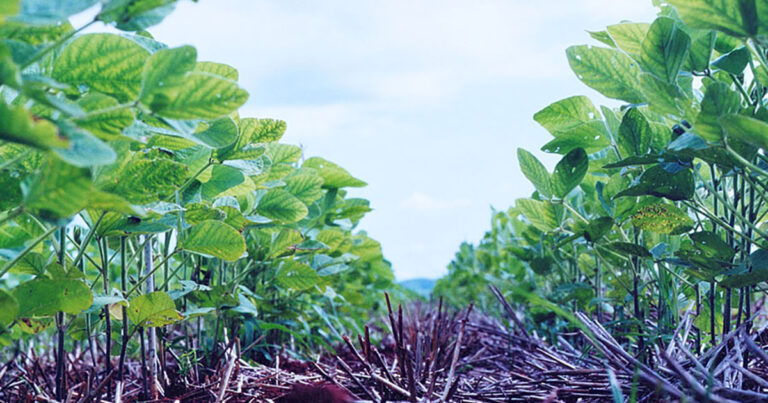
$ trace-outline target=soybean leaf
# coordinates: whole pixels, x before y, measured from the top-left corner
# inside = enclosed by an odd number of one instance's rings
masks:
[[[600,118],[598,111],[587,97],[583,96],[573,96],[553,103],[538,112],[534,115],[534,120],[545,128],[550,132],[554,134]]]
[[[553,195],[552,182],[550,175],[542,163],[532,154],[522,148],[518,148],[517,155],[521,170],[526,177],[534,186],[539,193],[545,197],[549,198]]]
[[[66,46],[54,62],[52,76],[58,81],[69,84],[75,87],[83,85],[89,89],[111,95],[123,102],[137,99],[141,86],[143,67],[149,56],[149,52],[137,43],[127,38],[112,34],[87,34],[78,37]]]
[[[73,314],[80,313],[89,307],[93,301],[93,297],[88,286],[81,281],[70,279],[55,279],[37,278],[21,284],[12,290],[12,294],[19,304],[18,317],[25,318],[40,316],[50,316],[60,311]]]
[[[232,112],[244,104],[248,97],[248,93],[238,86],[237,82],[207,73],[193,71],[186,75],[182,84],[156,92],[155,99],[163,95],[163,103],[153,105],[153,111],[166,118],[175,119],[214,119]]]
[[[65,163],[58,158],[51,156],[46,160],[40,173],[34,177],[25,196],[24,205],[29,209],[39,211],[42,215],[54,218],[64,218],[75,214],[87,206],[92,186],[86,170]]]
[[[135,326],[144,327],[160,327],[180,321],[184,318],[176,309],[175,304],[170,295],[162,291],[155,291],[132,298],[127,310],[128,318]]]
[[[323,180],[318,174],[301,173],[296,175],[293,175],[285,179],[286,185],[286,190],[289,192],[306,205],[310,205],[315,201],[321,198],[323,194],[322,190]]]
[[[644,246],[632,243],[626,242],[614,242],[607,245],[607,247],[611,249],[620,253],[628,255],[632,255],[644,258],[651,258],[652,254]]]
[[[531,199],[518,199],[516,202],[516,206],[519,210],[528,220],[532,225],[541,231],[546,232],[553,230],[559,226],[560,214],[557,209],[556,206],[548,201],[539,201]]]
[[[751,269],[743,268],[739,273],[728,273],[726,277],[719,283],[723,286],[730,288],[738,288],[751,286],[768,281],[768,251],[764,249],[760,249],[750,254],[749,261]]]
[[[48,24],[62,21],[66,21],[69,16],[76,14],[94,5],[99,0],[73,0],[63,1],[41,0],[21,0],[19,14],[13,19],[32,24]]]
[[[709,141],[720,141],[725,133],[719,121],[720,117],[738,112],[741,107],[741,96],[736,92],[730,89],[729,85],[719,81],[708,85],[703,99],[701,102],[701,111],[698,115],[695,123],[697,132],[700,136]]]
[[[738,37],[747,37],[757,33],[757,15],[754,1],[730,0],[668,0],[669,4],[675,6],[683,21],[694,28],[713,29]]]
[[[635,59],[639,59],[642,49],[644,39],[650,27],[650,24],[644,23],[622,23],[608,26],[607,30],[611,37],[619,48],[627,53]]]
[[[4,328],[13,322],[14,319],[16,318],[19,311],[19,305],[16,299],[10,294],[4,290],[0,290],[0,329]]]
[[[245,242],[242,235],[232,227],[220,221],[208,220],[191,227],[186,237],[182,240],[181,245],[183,249],[188,251],[212,256],[229,261],[234,261],[240,258],[246,250]]]
[[[745,47],[741,47],[730,52],[720,57],[711,63],[712,66],[734,75],[738,75],[742,73],[747,66],[751,59],[750,51]]]
[[[661,203],[657,203],[639,208],[632,216],[632,224],[640,229],[658,233],[675,235],[684,233],[691,229],[693,225],[693,221],[685,212],[671,204]]]
[[[559,161],[554,170],[552,177],[552,186],[554,195],[561,199],[566,197],[568,193],[581,183],[588,170],[589,164],[589,160],[585,151],[581,148],[576,148],[569,152]]]
[[[331,188],[336,189],[346,187],[363,187],[367,185],[367,183],[354,177],[345,169],[331,162],[319,157],[312,157],[304,161],[301,167],[311,168],[316,169],[321,177],[323,178],[323,188]]]
[[[582,148],[589,153],[600,151],[611,144],[603,121],[599,120],[594,120],[557,133],[556,137],[542,147],[543,151],[561,154],[565,154],[577,148]]]
[[[689,169],[685,169],[672,173],[667,171],[660,165],[656,165],[645,170],[639,179],[638,184],[619,192],[615,197],[634,196],[648,195],[666,198],[675,201],[692,199],[695,189],[695,185],[693,175]]]
[[[307,265],[293,260],[284,260],[278,270],[275,280],[276,284],[281,287],[298,291],[302,291],[311,288],[319,282],[320,277],[314,269]]]
[[[114,23],[117,28],[126,31],[136,31],[145,29],[161,22],[175,7],[177,0],[108,0],[96,18],[106,23]]]
[[[635,108],[630,108],[624,115],[619,128],[618,145],[623,155],[630,156],[642,155],[646,153],[650,147],[651,141],[653,134],[650,125],[645,117],[640,111]]]
[[[639,84],[640,68],[632,59],[619,50],[585,46],[571,46],[566,51],[571,68],[580,80],[590,87],[610,98],[620,99],[632,103],[640,103],[644,101]]]
[[[124,129],[131,125],[134,120],[134,115],[131,109],[126,107],[120,107],[119,102],[115,98],[96,92],[90,92],[78,100],[78,105],[85,111],[85,115],[72,120],[80,127],[84,129],[103,140],[111,140],[115,139],[121,135]]]
[[[175,48],[158,50],[147,59],[142,72],[142,78],[140,100],[152,110],[161,109],[167,100],[167,96],[163,91],[169,88],[174,88],[182,85],[186,74],[194,68],[196,63],[197,53],[194,47],[190,46],[183,46]]]
[[[270,219],[280,221],[287,223],[293,223],[298,221],[307,216],[308,212],[307,206],[287,190],[279,188],[275,188],[269,190],[259,201],[257,208],[257,212],[261,215]]]
[[[730,137],[763,149],[768,149],[768,124],[760,120],[747,116],[736,114],[730,114],[721,117],[719,120],[720,124],[729,137]]]
[[[205,61],[201,62],[197,62],[194,68],[195,71],[203,72],[219,76],[230,80],[237,81],[239,80],[239,74],[237,70],[233,67],[225,64]]]
[[[676,82],[678,73],[687,56],[688,49],[690,45],[690,37],[681,29],[677,25],[674,19],[663,17],[659,17],[652,24],[642,44],[641,60],[646,70],[670,83]]]
[[[593,243],[598,241],[604,236],[609,233],[614,224],[614,220],[610,217],[600,217],[590,221],[586,227],[583,234],[584,238],[589,242]]]
[[[21,106],[14,106],[6,104],[4,101],[0,100],[0,140],[26,145],[42,149],[58,148],[67,147],[69,143],[65,137],[59,136],[57,127],[52,122],[45,120],[35,120],[31,114]]]

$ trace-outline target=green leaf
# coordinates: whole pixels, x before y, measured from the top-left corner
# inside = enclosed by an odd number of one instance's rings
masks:
[[[175,119],[214,119],[230,113],[236,110],[245,103],[249,94],[235,83],[237,82],[207,73],[193,71],[185,76],[182,84],[157,92],[153,106],[153,111],[166,118]],[[160,104],[157,100],[162,94],[164,103]]]
[[[720,117],[738,112],[741,107],[741,96],[736,92],[731,90],[729,85],[718,81],[708,85],[703,99],[701,102],[701,110],[695,123],[696,131],[702,138],[714,142],[722,140],[725,133],[719,121]]]
[[[23,204],[29,209],[38,211],[42,215],[57,218],[70,217],[86,207],[89,199],[92,184],[85,170],[65,163],[56,157],[51,156],[47,159],[40,173],[33,178]]]
[[[665,17],[659,17],[652,24],[642,44],[641,60],[646,70],[670,83],[676,82],[678,74],[683,63],[686,59],[689,46],[691,41],[689,36],[679,28],[673,19]]]
[[[640,103],[644,101],[639,84],[639,76],[641,71],[636,62],[619,50],[594,47],[584,45],[569,47],[566,51],[571,68],[577,76],[583,83],[610,98],[620,99],[632,103]]]
[[[645,170],[639,179],[638,184],[624,190],[618,193],[615,198],[627,196],[639,196],[648,195],[666,198],[673,201],[688,200],[693,197],[695,190],[695,185],[692,172],[688,169],[684,169],[673,173],[666,170],[660,165],[656,165]]]
[[[735,114],[730,114],[720,117],[719,122],[727,134],[729,138],[733,138],[768,151],[768,123],[762,121],[751,117]]]
[[[587,241],[592,243],[596,242],[604,236],[609,233],[614,224],[614,220],[610,217],[600,217],[590,221],[587,225],[584,231],[584,237]]]
[[[181,248],[188,251],[212,256],[229,261],[234,261],[240,258],[246,250],[245,242],[243,236],[236,230],[232,227],[220,221],[208,220],[196,225],[192,226],[181,244]]]
[[[552,231],[559,226],[559,220],[560,214],[554,205],[548,201],[539,201],[531,199],[518,199],[516,202],[516,206],[519,210],[528,220],[532,225],[541,231],[546,232]]]
[[[67,148],[54,148],[53,151],[63,160],[75,166],[84,167],[106,165],[110,164],[116,160],[116,153],[108,145],[89,133],[71,123],[64,121],[58,123],[59,133],[67,138],[69,144]]]
[[[69,84],[74,87],[85,85],[91,90],[102,92],[113,96],[122,102],[132,101],[136,99],[141,88],[142,70],[149,56],[149,52],[132,40],[113,34],[87,34],[78,37],[66,46],[54,63],[52,77],[58,81]]]
[[[9,171],[3,170],[0,173],[0,189],[4,189],[0,194],[0,210],[7,210],[17,206],[22,202],[23,198],[21,187],[21,179]]]
[[[136,31],[145,29],[161,22],[175,7],[177,0],[108,0],[96,18],[106,23],[114,23],[118,29],[129,31]]]
[[[285,179],[286,185],[286,190],[292,194],[306,205],[310,205],[315,201],[321,198],[323,194],[322,190],[323,180],[318,174],[300,173],[299,174],[291,176]]]
[[[307,206],[287,190],[279,188],[275,188],[269,190],[260,200],[257,206],[257,210],[258,214],[271,219],[288,223],[293,223],[298,221],[307,216],[308,212]]]
[[[188,172],[187,167],[183,164],[165,159],[144,159],[134,158],[119,170],[118,174],[110,178],[109,182],[101,184],[102,189],[120,196],[132,203],[143,204],[170,196],[177,189],[182,185]]]
[[[754,0],[668,0],[667,2],[675,7],[684,22],[694,28],[711,29],[718,30],[733,36],[742,37],[752,36],[757,33],[757,18]]]
[[[367,185],[367,183],[354,177],[345,169],[331,162],[319,157],[311,157],[304,162],[302,167],[315,169],[323,179],[323,188],[329,188],[336,189],[346,187],[363,187]]]
[[[53,315],[60,311],[72,314],[77,314],[87,309],[93,301],[93,297],[88,286],[83,281],[68,279],[55,279],[37,278],[21,284],[12,290],[12,294],[19,304],[18,317],[25,318]]]
[[[196,63],[197,53],[195,48],[191,46],[182,46],[175,48],[158,50],[147,59],[142,72],[142,79],[140,99],[144,104],[149,106],[151,110],[157,109],[156,102],[162,106],[167,100],[163,91],[167,88],[173,88],[183,84],[186,74],[194,68]]]
[[[573,96],[556,102],[551,104],[539,111],[534,116],[534,120],[546,129],[551,133],[557,136],[556,132],[561,132],[583,124],[600,118],[600,114],[589,99],[584,96]]]
[[[741,75],[747,66],[751,59],[750,51],[745,47],[740,47],[720,57],[711,63],[712,66],[734,75]]]
[[[624,115],[619,129],[619,133],[617,141],[620,150],[624,156],[628,156],[643,155],[649,151],[652,135],[651,127],[643,114],[635,108],[630,108]]]
[[[239,80],[239,73],[235,68],[225,64],[212,62],[202,61],[204,62],[197,62],[194,68],[194,71],[197,71],[211,74],[219,76],[230,80],[237,81]]]
[[[554,195],[562,199],[566,197],[568,193],[581,183],[587,173],[589,165],[589,160],[585,151],[581,148],[576,148],[569,152],[560,160],[556,166],[552,176],[552,186]]]
[[[611,37],[619,48],[634,58],[639,60],[642,49],[644,39],[650,27],[650,24],[644,23],[622,23],[608,26],[607,30]]]
[[[689,236],[694,243],[694,246],[707,256],[710,258],[728,262],[735,256],[736,252],[733,248],[722,240],[719,235],[709,231],[703,231],[699,232],[689,234]]]
[[[708,30],[697,30],[689,33],[692,39],[689,51],[690,70],[700,72],[706,71],[709,67],[716,39],[716,32]]]
[[[521,170],[526,177],[534,186],[540,194],[547,198],[551,197],[553,193],[550,175],[542,163],[532,154],[522,148],[518,148],[517,155]]]
[[[632,243],[624,242],[613,242],[609,244],[608,243],[607,247],[617,252],[628,255],[632,255],[637,256],[643,258],[651,258],[652,254],[644,246]]]
[[[73,120],[79,127],[84,129],[101,139],[106,140],[111,140],[115,139],[121,135],[123,130],[132,124],[134,120],[134,114],[130,108],[119,107],[119,103],[115,98],[96,92],[91,92],[82,97],[78,101],[78,105],[86,112],[85,116],[74,119]]]
[[[292,260],[286,260],[282,262],[275,278],[276,285],[293,290],[300,291],[306,290],[312,287],[319,282],[320,278],[317,272],[308,265]]]
[[[4,101],[0,100],[0,140],[26,145],[42,149],[58,148],[67,147],[69,143],[66,138],[59,136],[57,128],[54,124],[46,120],[35,120],[31,114],[21,106],[14,106],[6,104]]]
[[[657,203],[639,208],[636,213],[632,215],[632,224],[640,229],[658,233],[675,235],[684,233],[690,230],[693,225],[693,221],[685,212],[671,204]]]
[[[144,327],[160,327],[180,321],[184,318],[176,309],[175,304],[168,293],[161,291],[157,291],[141,295],[131,299],[127,310],[128,318],[135,326]]]
[[[78,13],[90,7],[98,1],[96,0],[70,0],[64,1],[42,0],[23,0],[21,3],[21,9],[19,15],[15,18],[21,21],[33,24],[39,24],[52,23],[66,20],[70,16]]]
[[[215,120],[208,125],[200,125],[204,128],[193,134],[193,137],[209,147],[216,148],[224,147],[234,143],[238,135],[238,128],[234,121],[229,116]]]
[[[738,288],[751,286],[768,281],[768,251],[764,249],[760,249],[750,254],[749,261],[749,265],[752,268],[747,272],[744,267],[738,273],[727,273],[727,275],[720,283],[722,286],[730,288]]]
[[[212,199],[229,190],[245,182],[246,178],[240,170],[229,166],[220,165],[216,165],[212,168],[210,177],[202,186],[202,196],[206,199]]]
[[[0,329],[4,328],[11,324],[16,318],[19,311],[19,305],[16,299],[10,294],[4,290],[0,290]]]
[[[577,148],[582,148],[588,153],[600,151],[611,144],[603,121],[599,120],[594,120],[557,133],[556,137],[542,147],[543,151],[564,155]]]
[[[641,83],[644,95],[648,101],[649,107],[652,111],[665,116],[671,115],[675,117],[683,116],[683,113],[680,104],[686,102],[685,97],[677,84],[667,82],[650,73],[641,73]]]

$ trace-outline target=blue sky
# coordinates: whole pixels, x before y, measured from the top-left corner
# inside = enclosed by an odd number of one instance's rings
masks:
[[[337,163],[370,185],[351,194],[370,199],[374,210],[363,220],[362,227],[382,243],[384,254],[392,263],[398,279],[441,276],[462,241],[477,242],[489,227],[491,208],[505,209],[517,198],[526,196],[533,190],[518,169],[516,150],[519,146],[534,152],[551,167],[557,159],[538,151],[550,135],[531,120],[534,112],[563,97],[580,94],[603,100],[577,80],[568,67],[564,49],[571,44],[594,43],[585,30],[598,30],[623,20],[652,21],[655,11],[648,0],[467,0],[307,1],[201,0],[197,3],[182,2],[171,16],[150,31],[159,40],[173,46],[190,43],[198,48],[199,59],[228,63],[239,70],[241,84],[251,95],[240,115],[285,119],[289,127],[283,141],[303,145],[306,156],[319,155]]]

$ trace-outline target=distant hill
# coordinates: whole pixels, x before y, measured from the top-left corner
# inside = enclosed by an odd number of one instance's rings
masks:
[[[430,295],[436,283],[436,279],[419,278],[415,279],[405,280],[398,283],[405,288],[415,292],[420,295],[429,298]]]

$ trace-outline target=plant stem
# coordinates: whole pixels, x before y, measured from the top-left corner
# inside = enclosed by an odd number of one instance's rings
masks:
[[[65,393],[65,373],[64,375],[65,365],[64,337],[66,332],[65,325],[65,316],[63,312],[58,312],[56,316],[56,321],[58,336],[57,350],[56,367],[56,400],[63,401]],[[66,227],[62,226],[59,230],[59,244],[58,263],[62,265],[66,265],[65,258],[66,234]]]
[[[127,309],[125,305],[122,305],[122,338],[118,372],[118,381],[122,383],[124,380],[124,364],[126,351],[129,340],[129,323],[127,315]],[[126,238],[121,236],[120,241],[121,278],[121,290],[124,298],[126,297],[125,293],[127,286],[127,276],[126,255]]]
[[[111,351],[112,344],[111,335],[112,330],[111,323],[111,317],[107,304],[102,309],[105,322],[105,334],[106,370],[105,374],[108,376],[112,372]],[[109,270],[107,260],[107,245],[106,238],[97,238],[97,243],[99,246],[99,252],[102,264],[102,282],[104,295],[109,295]],[[112,390],[111,383],[111,377],[106,387],[108,400],[111,400]]]

